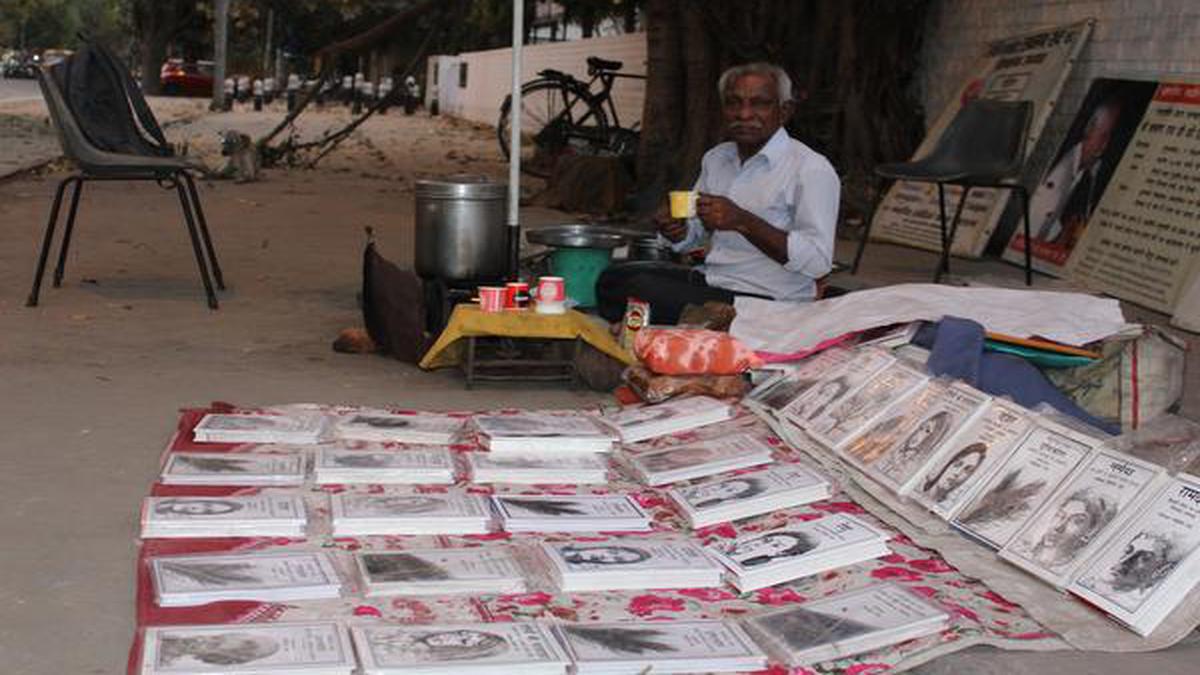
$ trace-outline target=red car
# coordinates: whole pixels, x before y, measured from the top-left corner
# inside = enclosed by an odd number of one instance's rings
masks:
[[[170,95],[208,97],[212,95],[214,82],[213,77],[213,69],[214,65],[212,61],[185,61],[181,59],[173,58],[167,60],[162,66],[160,72],[160,80],[163,94]]]

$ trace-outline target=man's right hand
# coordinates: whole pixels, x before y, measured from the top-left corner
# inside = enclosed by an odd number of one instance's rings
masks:
[[[659,231],[665,238],[674,243],[678,243],[684,240],[688,230],[687,221],[682,219],[675,219],[670,216],[670,211],[669,204],[661,206],[654,216],[654,221]]]

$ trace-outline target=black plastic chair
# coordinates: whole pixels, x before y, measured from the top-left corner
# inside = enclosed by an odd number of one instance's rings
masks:
[[[96,147],[81,130],[81,125],[66,100],[55,69],[66,67],[64,62],[39,71],[38,81],[66,157],[74,161],[79,171],[62,180],[58,185],[43,240],[32,289],[26,304],[31,307],[38,305],[41,284],[54,235],[64,192],[68,185],[74,186],[53,279],[53,287],[60,287],[84,181],[153,181],[167,189],[174,189],[178,196],[210,308],[218,309],[218,302],[212,285],[215,279],[217,289],[224,290],[223,278],[191,172],[200,168],[185,158],[173,155],[133,154],[110,152]],[[132,125],[142,125],[130,108],[131,102],[127,101],[126,110]],[[130,95],[140,96],[140,92],[133,91]]]
[[[968,194],[972,188],[1000,188],[1012,190],[1020,195],[1026,243],[1030,241],[1029,192],[1019,181],[1024,159],[1026,142],[1033,109],[1030,101],[1007,102],[981,99],[970,102],[961,109],[928,155],[910,162],[885,164],[875,167],[876,174],[885,179],[918,181],[936,183],[938,189],[941,244],[941,257],[934,279],[935,284],[949,271],[950,250]],[[963,188],[951,222],[947,225],[945,198],[945,185],[957,185]],[[852,270],[857,272],[870,232],[869,218],[856,252]],[[1031,247],[1025,246],[1025,285],[1032,285]]]

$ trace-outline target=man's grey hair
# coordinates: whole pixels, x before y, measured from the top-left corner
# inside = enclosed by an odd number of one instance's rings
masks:
[[[792,81],[784,69],[776,65],[765,62],[756,62],[730,67],[723,72],[718,81],[718,92],[722,102],[726,95],[727,87],[741,77],[748,75],[758,75],[772,77],[776,84],[779,103],[783,104],[792,101]]]

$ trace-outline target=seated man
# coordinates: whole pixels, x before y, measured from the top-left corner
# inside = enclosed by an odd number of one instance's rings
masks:
[[[604,272],[596,284],[601,313],[609,322],[621,319],[628,296],[650,302],[652,323],[675,324],[684,305],[716,300],[732,304],[735,295],[749,295],[784,301],[809,301],[815,298],[816,281],[831,270],[840,188],[839,176],[824,157],[788,135],[783,126],[793,111],[791,80],[783,69],[763,62],[729,68],[719,79],[724,124],[730,141],[719,144],[705,154],[695,189],[698,193],[695,218],[674,221],[665,210],[656,217],[660,233],[678,253],[699,247],[707,233],[711,245],[702,267],[639,262],[615,265]]]

